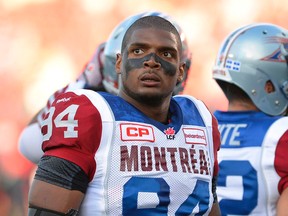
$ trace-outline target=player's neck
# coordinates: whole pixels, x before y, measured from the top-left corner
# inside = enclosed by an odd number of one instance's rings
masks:
[[[168,122],[169,118],[169,104],[167,107],[162,105],[162,106],[153,107],[149,106],[146,106],[142,104],[139,107],[138,105],[140,104],[134,104],[136,103],[132,104],[137,107],[140,110],[147,116],[150,118],[162,123],[166,124]]]
[[[228,107],[228,111],[258,111],[259,109],[252,103],[251,103],[244,101],[231,101],[230,103],[229,101]]]
[[[137,101],[130,97],[125,94],[121,93],[123,94],[118,95],[128,102],[134,106],[142,112],[147,116],[152,119],[162,123],[166,124],[168,123],[171,116],[169,116],[169,112],[170,100],[167,100],[169,99],[163,101],[157,105],[153,106],[148,104],[143,103],[143,101],[141,102]]]

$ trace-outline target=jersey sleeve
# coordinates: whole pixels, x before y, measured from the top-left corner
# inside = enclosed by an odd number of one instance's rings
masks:
[[[219,171],[218,158],[218,153],[217,153],[220,149],[220,143],[221,145],[220,137],[220,133],[218,129],[218,122],[214,115],[212,114],[211,113],[212,117],[212,131],[213,135],[214,155],[214,176],[217,176]]]
[[[276,148],[275,159],[275,168],[277,172],[280,177],[280,181],[278,185],[278,190],[280,194],[288,187],[288,162],[287,158],[288,152],[288,130],[286,130],[286,131],[279,140],[279,141]]]
[[[61,94],[55,99],[41,124],[41,129],[43,136],[43,145],[42,147],[45,155],[53,156],[65,159],[81,167],[85,173],[89,176],[89,180],[92,180],[96,167],[94,157],[101,139],[102,129],[102,122],[100,114],[96,107],[92,103],[85,94],[85,91],[91,91],[89,90],[83,90],[77,93],[72,91]]]
[[[78,89],[83,89],[85,85],[86,84],[84,80],[79,80],[70,83],[64,87],[60,89],[59,89],[52,94],[48,99],[46,105],[37,116],[37,120],[39,124],[40,125],[51,106],[54,101],[59,95],[68,91],[70,91]]]

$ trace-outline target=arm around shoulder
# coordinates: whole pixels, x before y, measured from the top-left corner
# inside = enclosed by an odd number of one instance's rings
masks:
[[[42,147],[42,140],[43,136],[42,135],[41,130],[37,122],[36,123],[32,123],[26,126],[21,133],[20,136],[18,140],[18,148],[20,152],[25,158],[29,160],[33,163],[37,164],[44,153],[43,154]]]
[[[282,192],[280,197],[279,198],[277,205],[277,216],[288,216],[288,204],[287,206],[288,202],[288,187],[286,187],[286,189]]]
[[[221,213],[218,201],[215,202],[215,204],[214,202],[211,210],[209,214],[209,216],[221,216]]]

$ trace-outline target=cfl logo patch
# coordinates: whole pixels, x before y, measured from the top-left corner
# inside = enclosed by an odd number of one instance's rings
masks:
[[[153,128],[150,126],[140,124],[128,123],[121,123],[120,126],[120,132],[121,140],[124,141],[144,141],[153,142],[155,141],[155,137]]]
[[[165,134],[167,139],[172,140],[176,139],[175,138],[175,132],[176,132],[173,127],[170,127],[165,130],[164,131]]]

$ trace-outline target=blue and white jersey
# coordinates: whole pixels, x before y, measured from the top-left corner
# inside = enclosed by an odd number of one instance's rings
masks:
[[[221,138],[221,147],[218,153],[219,171],[217,191],[220,208],[223,216],[230,215],[254,215],[265,216],[267,215],[276,216],[276,206],[279,195],[288,185],[288,162],[287,158],[288,152],[288,117],[272,117],[260,112],[251,111],[241,112],[226,112],[216,111],[214,114],[218,121]]]
[[[61,157],[74,163],[81,167],[89,177],[90,181],[80,212],[81,216],[116,215],[146,215],[156,216],[165,215],[208,215],[213,204],[212,185],[212,178],[218,173],[217,154],[220,143],[220,138],[216,119],[207,109],[203,103],[190,96],[177,96],[171,100],[170,109],[171,118],[168,124],[163,124],[148,117],[133,106],[121,98],[107,93],[98,93],[87,90],[76,90],[62,94],[54,101],[49,112],[55,126],[41,125],[48,130],[44,135],[43,147],[46,155]]]

